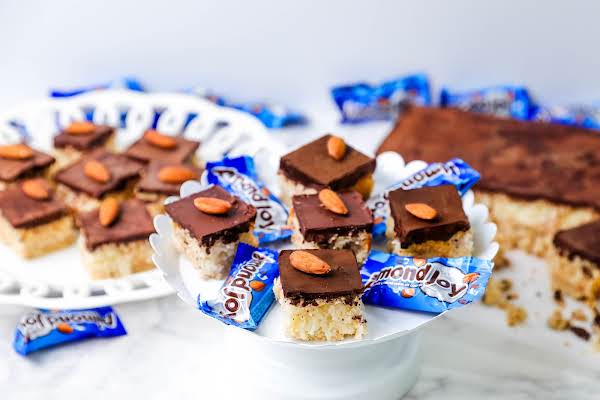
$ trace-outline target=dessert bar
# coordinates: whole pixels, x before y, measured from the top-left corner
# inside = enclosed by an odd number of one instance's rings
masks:
[[[195,165],[199,165],[200,161],[195,155],[200,143],[196,141],[186,139],[180,136],[170,136],[162,134],[154,130],[147,130],[144,135],[125,150],[124,154],[135,160],[146,163],[154,160],[177,163],[191,163]]]
[[[55,159],[49,155],[35,150],[24,144],[16,144],[14,145],[6,145],[0,146],[0,190],[3,190],[12,185],[26,179],[38,177],[47,177],[50,166],[55,162]]]
[[[148,238],[154,231],[152,219],[143,202],[134,199],[119,203],[115,198],[109,198],[97,209],[78,214],[78,223],[81,229],[80,248],[84,265],[92,279],[105,279],[122,277],[133,273],[142,272],[153,268],[152,253]]]
[[[35,178],[14,186],[0,193],[0,241],[11,248],[18,254],[25,258],[31,258],[38,257],[68,246],[76,240],[76,231],[72,217],[64,203],[55,198],[48,182],[40,178]]]
[[[53,168],[59,169],[70,164],[79,159],[85,153],[102,148],[109,151],[115,150],[115,128],[105,125],[97,125],[87,121],[72,122],[54,137],[54,152],[57,162]]]
[[[175,247],[185,255],[203,278],[223,279],[228,273],[240,241],[256,246],[256,240],[252,232],[256,215],[256,209],[252,206],[231,195],[219,186],[212,186],[207,189],[164,206],[166,212],[173,221]]]
[[[366,200],[369,196],[373,187],[372,173],[375,169],[376,161],[348,145],[340,138],[330,135],[326,135],[305,145],[294,151],[283,156],[280,161],[279,176],[281,182],[282,194],[281,199],[290,206],[292,196],[302,194],[316,194],[320,189],[328,187],[334,191],[353,190],[359,192]]]
[[[57,183],[57,194],[70,208],[79,212],[91,210],[98,207],[101,201],[107,197],[113,197],[123,201],[130,196],[143,165],[122,155],[110,153],[103,150],[97,150],[57,172],[54,178]]]
[[[464,212],[461,199],[454,185],[443,185],[407,190],[399,189],[389,192],[390,215],[387,219],[387,234],[389,251],[399,255],[425,258],[436,257],[456,257],[471,256],[473,249],[473,237],[468,219]]]
[[[323,189],[319,194],[294,196],[292,200],[293,207],[290,213],[290,225],[293,226],[292,242],[300,248],[343,249],[349,249],[353,251],[360,265],[365,261],[371,248],[373,220],[371,211],[363,201],[361,195],[356,192],[350,192],[336,193],[328,189]]]
[[[336,341],[351,338],[360,339],[368,333],[361,296],[362,288],[361,276],[354,254],[349,250],[314,249],[312,250],[281,250],[279,257],[279,265],[280,277],[275,281],[274,290],[276,298],[281,306],[284,317],[287,335],[295,339],[309,341],[327,340]]]

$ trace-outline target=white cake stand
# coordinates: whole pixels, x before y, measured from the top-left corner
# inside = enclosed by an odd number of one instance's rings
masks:
[[[418,376],[421,364],[421,329],[443,314],[436,315],[366,306],[369,333],[366,339],[327,343],[297,342],[283,335],[283,318],[279,306],[275,304],[254,333],[228,325],[226,331],[226,350],[220,366],[227,392],[253,399],[277,398],[294,399],[398,399],[412,387]],[[155,218],[156,233],[149,238],[154,251],[153,260],[180,298],[191,306],[197,308],[196,301],[199,294],[209,298],[223,281],[202,281],[189,263],[177,254],[172,241],[172,225],[169,216],[160,215]],[[475,246],[474,255],[480,258],[492,260],[498,249],[498,244],[494,241],[496,226],[488,221],[488,209],[480,204],[474,204],[473,192],[463,195],[463,206],[473,229]],[[375,179],[380,186],[386,186],[422,168],[426,163],[418,161],[407,164],[397,155],[389,153],[379,156]],[[182,186],[181,196],[187,196],[202,189],[202,183],[189,181]],[[276,166],[259,161],[260,171],[268,176],[274,175]],[[199,311],[198,318],[211,318]]]

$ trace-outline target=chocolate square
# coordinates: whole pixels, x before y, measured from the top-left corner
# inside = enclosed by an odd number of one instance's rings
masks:
[[[146,240],[154,231],[152,219],[146,208],[144,203],[136,199],[132,199],[121,203],[119,215],[116,221],[111,225],[107,227],[100,224],[98,209],[78,214],[78,222],[85,240],[86,247],[91,251],[102,245],[126,243],[139,240]]]
[[[191,161],[192,157],[198,148],[200,143],[196,141],[186,139],[180,136],[172,136],[176,143],[175,147],[170,149],[161,148],[149,143],[143,136],[135,142],[125,151],[125,155],[135,160],[146,163],[152,160],[154,160],[177,163],[184,163],[188,161]]]
[[[26,195],[22,190],[20,186],[14,186],[0,193],[0,214],[15,228],[30,228],[48,223],[67,215],[67,207],[59,200],[52,197],[46,200],[36,200]]]
[[[331,135],[326,135],[301,147],[294,151],[283,156],[280,161],[280,171],[289,179],[300,183],[306,186],[317,188],[330,187],[334,190],[339,190],[351,187],[359,180],[373,172],[376,165],[375,159],[367,156],[348,145],[344,157],[339,161],[332,158],[328,153],[327,142]]]
[[[317,195],[304,195],[294,196],[292,200],[294,212],[299,223],[300,230],[306,241],[313,241],[318,243],[325,242],[333,235],[340,235],[344,236],[353,234],[363,231],[371,231],[373,224],[372,214],[370,210],[363,201],[361,195],[356,192],[343,192],[338,194],[348,209],[348,214],[344,215],[337,214],[330,211],[323,207]]]
[[[467,231],[470,227],[469,220],[464,212],[460,196],[453,185],[443,185],[434,187],[427,187],[409,190],[398,189],[388,193],[391,215],[394,221],[394,229],[397,236],[400,240],[403,248],[407,248],[409,245],[421,243],[431,240],[438,241],[446,241],[459,231]],[[405,205],[412,203],[424,203],[435,209],[438,216],[432,220],[421,219],[411,214],[405,209]]]
[[[189,232],[191,236],[195,238],[205,246],[211,246],[215,241],[220,239],[225,243],[230,243],[238,240],[241,233],[248,231],[256,216],[256,209],[252,206],[231,195],[222,188],[218,186],[213,186],[207,189],[164,206],[166,211],[173,221]],[[232,203],[232,207],[227,214],[221,215],[213,215],[205,213],[197,209],[194,204],[194,199],[198,197],[211,197],[226,200]]]
[[[151,161],[142,171],[142,177],[137,186],[138,191],[151,193],[155,193],[169,196],[174,195],[179,195],[181,184],[165,183],[159,179],[159,173],[163,167],[180,166],[184,166],[197,172],[199,178],[202,172],[202,168],[196,167],[189,165],[177,163],[158,161]]]
[[[296,300],[329,299],[350,295],[354,296],[359,294],[362,290],[362,283],[358,265],[353,252],[349,250],[315,249],[304,250],[318,257],[326,262],[332,267],[332,271],[323,275],[308,274],[298,270],[292,266],[289,259],[290,255],[294,250],[281,250],[278,260],[280,275],[280,280],[285,298]]]
[[[99,199],[107,193],[124,189],[131,180],[137,178],[143,166],[141,163],[131,160],[123,155],[111,153],[103,150],[97,150],[59,171],[54,177],[57,182],[65,185],[71,189],[76,191],[83,192],[92,197]],[[84,170],[85,163],[90,160],[96,160],[100,162],[109,170],[111,177],[109,181],[105,183],[98,182],[85,175]]]
[[[595,221],[571,229],[559,231],[555,236],[553,242],[561,255],[572,259],[576,256],[600,265],[600,221]]]
[[[30,159],[19,160],[0,158],[0,181],[10,182],[27,177],[32,177],[42,172],[46,168],[53,164],[55,160],[53,157],[45,153],[33,150],[33,157],[29,158]]]
[[[87,151],[95,149],[104,145],[116,131],[113,127],[105,125],[95,125],[93,131],[88,134],[84,134],[72,135],[63,130],[59,134],[54,137],[54,148],[67,148],[69,147],[79,151]]]

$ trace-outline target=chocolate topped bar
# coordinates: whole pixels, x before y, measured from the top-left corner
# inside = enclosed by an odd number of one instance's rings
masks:
[[[146,137],[142,137],[135,142],[126,150],[124,154],[133,159],[143,162],[148,162],[152,160],[157,160],[166,162],[183,163],[190,161],[198,148],[200,143],[196,141],[186,139],[180,136],[171,136],[176,144],[171,148],[163,148],[151,143]]]
[[[18,159],[0,158],[0,181],[11,182],[23,178],[33,176],[51,165],[55,160],[53,157],[45,153],[33,150],[33,156],[26,159]]]
[[[360,294],[362,290],[362,283],[358,266],[353,252],[349,250],[311,249],[305,251],[317,256],[332,267],[332,271],[323,275],[309,274],[298,270],[292,266],[289,259],[291,253],[295,250],[282,250],[278,257],[281,284],[285,298],[302,300],[321,299],[327,299],[350,295],[355,296]]]
[[[371,174],[375,170],[376,161],[351,147],[347,145],[345,155],[339,160],[334,159],[328,152],[327,143],[331,135],[326,135],[301,147],[294,151],[283,156],[280,161],[280,171],[289,179],[300,183],[306,186],[316,188],[330,187],[335,190],[351,187],[361,178]]]
[[[123,189],[131,179],[137,178],[143,165],[122,155],[112,153],[102,150],[96,150],[80,160],[61,170],[55,176],[55,180],[75,191],[83,192],[92,197],[99,198],[109,192]],[[91,160],[95,160],[101,163],[110,172],[110,178],[107,182],[103,183],[88,177],[84,172],[86,163]]]
[[[461,199],[454,185],[443,185],[434,187],[426,187],[409,190],[398,189],[389,193],[390,212],[394,222],[394,230],[401,243],[401,248],[407,248],[412,244],[417,244],[432,240],[437,241],[446,241],[459,231],[467,231],[470,227],[469,220],[464,212]],[[425,219],[417,217],[406,209],[407,204],[425,204],[435,210],[437,215],[432,219]]]
[[[140,181],[137,185],[137,189],[142,192],[155,193],[166,195],[168,196],[173,195],[179,195],[181,184],[177,183],[169,183],[165,182],[159,178],[159,174],[162,169],[166,167],[184,167],[188,168],[196,173],[199,178],[203,169],[179,163],[156,161],[151,161],[144,169],[142,172],[142,177]]]
[[[218,186],[213,186],[200,192],[166,205],[165,210],[175,223],[179,225],[190,233],[190,235],[206,246],[210,246],[217,240],[221,240],[225,243],[230,243],[238,240],[240,234],[248,231],[256,216],[256,209],[252,206],[231,195],[222,188]],[[203,197],[215,198],[225,200],[232,204],[231,208],[227,213],[222,215],[205,213],[199,210],[194,204],[194,198]]]
[[[92,128],[89,133],[79,134],[73,134],[69,133],[67,128],[54,137],[54,148],[66,148],[70,147],[79,151],[88,151],[104,145],[114,133],[116,131],[113,127],[105,125],[92,125]]]
[[[54,198],[39,200],[34,199],[26,195],[19,185],[0,192],[0,214],[15,228],[30,228],[51,222],[67,215],[67,207],[60,201]]]
[[[393,130],[376,152],[395,151],[401,154],[406,161],[417,159],[433,162],[459,157],[481,172],[482,177],[476,188],[493,192],[500,192],[524,199],[543,199],[575,206],[589,206],[600,210],[600,136],[597,131],[563,125],[512,120],[451,109],[410,107],[402,114]]]
[[[300,230],[306,241],[313,241],[318,243],[326,240],[333,235],[349,235],[361,231],[371,231],[373,224],[373,220],[371,211],[364,203],[360,194],[356,192],[344,192],[338,194],[348,210],[348,213],[344,215],[335,213],[326,209],[320,202],[318,195],[302,195],[294,196],[292,201],[294,212],[299,223]]]
[[[126,243],[134,241],[147,239],[154,231],[152,219],[143,202],[134,199],[121,203],[118,219],[111,226],[103,226],[100,222],[98,209],[82,213],[78,215],[78,221],[85,239],[85,245],[89,250],[93,250],[102,245],[109,244],[113,244]]]
[[[558,249],[560,254],[571,259],[576,256],[592,262],[596,264],[600,264],[600,221],[595,221],[590,223],[574,228],[557,232],[553,240],[554,245]]]

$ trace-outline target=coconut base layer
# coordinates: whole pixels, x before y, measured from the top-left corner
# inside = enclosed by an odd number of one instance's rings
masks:
[[[317,299],[306,305],[296,305],[284,297],[280,279],[276,278],[273,288],[275,295],[281,307],[285,322],[285,329],[286,335],[297,340],[310,341],[338,341],[350,338],[359,339],[365,337],[367,333],[367,325],[364,316],[364,307],[359,295],[354,297],[351,302],[346,302],[345,298],[323,299]]]
[[[140,240],[124,243],[113,243],[102,245],[92,250],[88,249],[85,245],[83,235],[78,242],[83,263],[89,274],[92,279],[107,279],[124,277],[128,275],[153,269],[154,265],[152,261],[152,250],[148,240]]]

